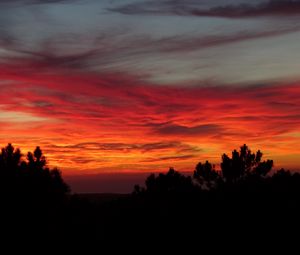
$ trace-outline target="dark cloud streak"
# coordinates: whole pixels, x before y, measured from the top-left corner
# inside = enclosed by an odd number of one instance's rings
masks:
[[[147,158],[147,159],[140,161],[143,162],[147,162],[151,163],[151,162],[168,161],[178,161],[190,159],[197,157],[194,155],[180,155],[178,156],[170,156],[155,158]]]
[[[108,9],[111,11],[129,15],[169,15],[188,16],[211,17],[236,18],[242,18],[264,16],[279,16],[300,15],[300,0],[272,0],[255,5],[249,4],[226,5],[224,0],[224,5],[216,6],[209,8],[203,8],[200,1],[198,3],[198,7],[195,1],[188,1],[186,4],[181,1],[172,0],[174,1],[148,1],[129,4],[114,8]]]
[[[190,136],[199,136],[203,135],[206,136],[212,134],[220,133],[224,130],[221,126],[214,124],[207,124],[189,127],[187,126],[178,125],[174,124],[170,124],[157,129],[157,132],[163,135],[171,135]]]
[[[159,142],[153,143],[137,144],[115,143],[99,143],[95,142],[87,143],[81,143],[72,145],[62,146],[52,145],[48,148],[57,149],[76,149],[92,151],[100,151],[98,150],[107,151],[121,151],[125,152],[136,151],[140,151],[143,153],[162,150],[175,149],[179,151],[192,152],[196,153],[202,151],[197,147],[193,147],[189,145],[180,142],[172,141],[170,142]]]
[[[207,48],[216,47],[233,43],[237,43],[252,40],[279,36],[299,31],[299,27],[295,26],[287,28],[256,31],[251,31],[243,30],[231,34],[204,36],[193,36],[186,38],[179,36],[166,37],[161,39],[153,39],[145,37],[137,40],[133,40],[124,41],[121,49],[113,44],[106,47],[97,48],[95,45],[85,51],[71,53],[67,55],[63,54],[56,54],[47,48],[41,49],[37,51],[25,49],[21,46],[17,39],[6,35],[0,36],[0,46],[13,54],[6,60],[7,64],[12,65],[20,63],[28,68],[39,68],[39,71],[51,69],[56,70],[59,68],[63,68],[75,70],[85,70],[95,66],[102,67],[108,66],[113,63],[119,62],[123,60],[128,61],[127,55],[131,57],[146,54],[155,53],[159,52],[164,53],[178,53],[202,50]],[[1,61],[5,61],[4,56]],[[109,40],[106,37],[104,41]]]
[[[54,4],[61,3],[76,2],[76,0],[0,0],[0,4],[19,4],[23,5],[40,4]]]

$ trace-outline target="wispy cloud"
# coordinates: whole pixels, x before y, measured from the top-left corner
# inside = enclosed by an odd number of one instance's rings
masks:
[[[194,155],[182,155],[180,156],[169,156],[157,158],[148,158],[144,160],[141,161],[144,162],[152,162],[167,161],[171,161],[173,162],[190,159],[196,158],[196,156]]]
[[[29,4],[53,4],[62,3],[67,2],[65,3],[72,2],[81,1],[79,0],[0,0],[0,4],[20,4],[24,5]]]
[[[196,19],[188,14],[190,10],[211,10],[215,8],[223,8],[228,5],[228,1],[190,1],[133,1],[130,8],[149,8],[152,12],[159,11],[168,12],[178,9],[186,12],[187,16],[181,19],[176,16],[155,18],[150,16],[143,16],[143,22],[137,23],[133,20],[137,18],[123,15],[116,15],[110,12],[101,13],[108,6],[114,7],[123,3],[111,2],[79,1],[82,5],[72,4],[57,6],[55,2],[48,5],[34,6],[30,5],[23,8],[12,8],[2,5],[0,19],[0,62],[13,69],[20,69],[36,70],[48,72],[58,72],[63,68],[73,73],[100,72],[123,72],[135,75],[140,74],[155,83],[167,84],[177,80],[181,82],[198,80],[201,76],[204,80],[223,83],[242,82],[249,80],[256,82],[271,79],[281,79],[289,76],[294,79],[298,77],[297,65],[298,53],[294,49],[299,38],[299,25],[287,16],[282,19],[270,19],[266,23],[265,19],[237,20]],[[251,1],[245,8],[260,8],[270,2]],[[77,17],[83,7],[86,19],[82,23]],[[172,28],[172,23],[180,21],[177,29]],[[239,0],[236,4],[228,7],[234,8],[241,5]],[[270,72],[269,61],[275,66]],[[289,56],[286,61],[279,61],[285,56]],[[65,16],[61,13],[70,13]]]
[[[243,30],[231,33],[214,35],[191,36],[173,36],[156,39],[145,36],[134,37],[125,39],[122,43],[122,47],[115,43],[113,35],[104,36],[85,50],[76,51],[68,53],[63,53],[67,44],[57,44],[53,38],[42,45],[37,45],[37,50],[31,49],[26,49],[18,39],[10,35],[4,34],[0,36],[0,47],[8,53],[2,56],[1,62],[15,69],[22,67],[23,71],[27,70],[31,72],[32,69],[38,69],[40,72],[45,71],[53,71],[57,72],[63,69],[82,72],[83,71],[97,70],[100,71],[109,69],[116,70],[119,65],[126,64],[130,64],[130,59],[138,59],[144,56],[146,58],[159,53],[164,54],[168,57],[172,54],[176,55],[189,52],[203,50],[214,47],[221,47],[225,45],[253,40],[276,37],[281,36],[299,31],[300,27],[295,26],[257,31]],[[60,39],[62,41],[68,41],[68,37]],[[58,52],[52,50],[57,48]],[[80,43],[80,40],[75,43]],[[97,46],[100,43],[101,47]]]
[[[91,142],[82,143],[78,144],[61,146],[62,145],[51,145],[50,147],[54,149],[72,149],[88,151],[120,151],[125,153],[129,153],[135,151],[139,151],[142,153],[146,153],[156,151],[160,151],[174,149],[180,152],[184,152],[182,151],[189,152],[198,153],[202,150],[197,147],[193,147],[187,144],[184,144],[180,142],[158,142],[154,143],[136,144],[114,143],[101,143]]]
[[[173,160],[180,169],[191,169],[198,159],[209,159],[218,163],[220,154],[226,150],[245,142],[273,153],[275,161],[281,155],[286,155],[295,163],[295,154],[299,155],[300,97],[299,83],[291,82],[299,80],[298,53],[299,26],[297,21],[299,1],[254,1],[241,5],[242,0],[190,1],[133,1],[130,5],[114,1],[79,1],[82,5],[67,4],[55,6],[59,3],[73,3],[73,1],[0,1],[0,88],[1,116],[0,139],[4,142],[13,142],[31,150],[36,145],[41,145],[47,154],[50,162],[65,169],[128,171],[137,170],[166,169]],[[115,13],[140,14],[142,18]],[[237,76],[243,77],[242,81],[233,80]],[[107,6],[111,7],[110,11],[102,12]],[[225,20],[210,17],[231,18]]]
[[[227,5],[225,0],[222,5],[205,8],[204,9],[201,1],[187,1],[186,3],[181,1],[172,0],[170,1],[148,1],[132,3],[109,9],[111,11],[131,15],[175,15],[188,16],[211,17],[238,18],[242,18],[262,16],[279,16],[300,15],[300,1],[296,0],[280,0],[260,1],[263,3],[253,4],[238,3],[236,4]]]
[[[30,126],[27,136],[36,144],[37,142],[49,152],[51,163],[74,169],[79,168],[84,165],[85,169],[104,168],[115,169],[122,161],[124,168],[136,169],[145,168],[150,169],[152,162],[163,168],[176,156],[176,162],[183,167],[194,163],[193,157],[208,157],[207,149],[215,150],[213,154],[218,158],[223,148],[245,142],[261,146],[262,142],[270,144],[269,150],[275,150],[274,143],[278,145],[284,143],[283,151],[288,152],[287,144],[294,150],[298,139],[290,135],[299,131],[300,121],[300,92],[298,84],[285,84],[243,87],[222,86],[192,87],[157,86],[127,74],[91,74],[73,75],[63,69],[56,73],[31,73],[8,69],[3,66],[0,73],[1,79],[9,81],[0,85],[0,98],[3,111],[22,112],[24,116],[31,116],[44,121],[29,122]],[[25,138],[21,128],[10,122],[10,126],[1,132],[3,141],[12,136]],[[48,144],[43,144],[43,137],[56,137],[58,141]],[[80,158],[76,163],[72,158],[80,152]],[[140,162],[150,160],[148,165],[141,166]]]
[[[222,133],[223,129],[220,125],[212,124],[202,124],[204,125],[191,126],[191,127],[179,125],[166,125],[159,128],[157,130],[158,133],[168,136],[168,135],[175,136],[173,135],[187,136],[191,136],[195,137],[200,136],[205,136],[213,134],[218,134]]]

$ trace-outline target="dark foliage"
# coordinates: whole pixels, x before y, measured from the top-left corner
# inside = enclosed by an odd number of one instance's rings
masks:
[[[173,170],[166,174],[150,175],[145,182],[145,188],[137,187],[133,194],[136,199],[134,203],[143,216],[155,218],[147,228],[152,232],[157,228],[167,227],[167,232],[172,241],[180,236],[179,240],[193,240],[197,236],[195,243],[201,243],[202,247],[212,243],[210,236],[214,236],[213,243],[220,244],[224,241],[232,244],[251,245],[246,243],[253,237],[263,240],[271,238],[273,242],[283,242],[282,233],[290,240],[300,235],[289,235],[300,227],[300,174],[287,171],[283,169],[272,173],[273,160],[262,160],[263,155],[261,151],[254,153],[244,144],[239,151],[233,150],[231,158],[225,154],[222,157],[221,170],[217,171],[213,165],[207,161],[203,163],[198,163],[193,174],[192,181],[184,182],[175,181],[171,178],[176,172],[176,180],[192,180],[187,177]],[[164,193],[178,191],[175,196],[165,196]],[[198,230],[196,234],[192,236],[194,229]],[[252,241],[251,246],[259,244]],[[209,249],[215,249],[212,244]],[[186,190],[192,191],[187,194]]]
[[[50,170],[47,166],[46,159],[38,146],[33,153],[28,152],[27,156],[27,160],[22,160],[22,155],[20,150],[14,148],[10,143],[6,147],[1,150],[0,159],[0,193],[2,197],[5,196],[13,197],[15,199],[19,199],[35,202],[40,201],[46,204],[50,202],[56,202],[59,200],[64,198],[65,194],[69,192],[69,188],[64,182],[58,169],[54,169]]]
[[[232,157],[231,158],[225,154],[223,154],[222,159],[221,167],[223,176],[226,181],[231,182],[235,182],[241,179],[248,177],[249,175],[253,175],[266,176],[271,170],[273,166],[273,160],[261,161],[263,154],[259,149],[255,154],[251,152],[247,145],[243,145],[238,153],[235,149],[232,153]]]
[[[193,181],[192,183],[192,178],[188,176],[185,176],[176,171],[172,168],[170,168],[168,172],[165,174],[160,173],[157,177],[155,174],[151,174],[145,181],[146,189],[140,188],[139,186],[135,186],[134,194],[135,193],[140,193],[138,192],[148,193],[159,196],[171,194],[189,193],[193,192],[194,188]]]
[[[197,164],[192,176],[183,175],[172,168],[165,174],[151,174],[145,181],[145,187],[135,186],[132,194],[117,196],[107,199],[77,195],[68,195],[68,188],[57,169],[50,170],[39,147],[32,153],[28,153],[24,161],[20,151],[9,144],[0,154],[0,181],[1,201],[6,214],[1,216],[1,225],[6,234],[10,232],[15,241],[17,236],[30,242],[39,240],[54,245],[60,243],[74,247],[85,243],[85,248],[93,246],[100,250],[105,247],[110,249],[130,247],[130,251],[140,245],[145,245],[149,250],[159,244],[167,247],[169,251],[185,243],[185,250],[191,246],[198,251],[207,249],[213,251],[230,247],[230,252],[241,244],[245,250],[262,244],[281,243],[287,238],[290,246],[295,238],[299,238],[300,220],[300,175],[283,169],[272,173],[273,160],[263,161],[261,151],[254,153],[245,145],[238,151],[234,150],[231,157],[223,154],[220,171],[208,162]]]
[[[62,212],[65,205],[69,188],[62,178],[59,169],[48,169],[46,159],[38,146],[33,153],[28,152],[26,159],[23,159],[23,155],[19,149],[15,149],[10,143],[6,147],[1,150],[0,157],[0,199],[2,208],[0,216],[1,220],[1,230],[5,232],[8,237],[10,233],[14,238],[19,237],[23,240],[35,238],[37,240],[44,240],[48,234],[52,233],[61,223],[62,217],[57,215]]]
[[[216,170],[215,171],[215,166],[210,163],[207,160],[203,165],[200,161],[196,166],[196,168],[194,172],[193,177],[197,183],[199,183],[202,188],[207,189],[215,188],[218,182],[219,180],[220,182],[220,176]]]

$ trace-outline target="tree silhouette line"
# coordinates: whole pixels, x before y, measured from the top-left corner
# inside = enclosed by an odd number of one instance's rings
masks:
[[[221,169],[217,171],[214,165],[207,161],[205,163],[199,162],[196,166],[192,176],[188,176],[184,175],[172,168],[165,174],[161,173],[156,176],[155,174],[150,174],[145,181],[145,188],[135,184],[133,194],[152,193],[189,193],[201,190],[206,191],[220,189],[225,186],[239,186],[250,182],[255,183],[263,182],[266,183],[273,179],[274,182],[285,181],[291,179],[298,180],[300,176],[299,172],[293,174],[289,171],[282,169],[272,174],[270,174],[274,165],[273,160],[262,160],[264,154],[259,150],[253,153],[245,143],[238,151],[233,149],[231,157],[226,154],[222,154],[222,160],[220,165]],[[28,152],[25,159],[19,148],[15,149],[10,143],[0,151],[0,193],[2,196],[7,195],[18,197],[28,197],[33,198],[43,197],[45,201],[52,200],[60,200],[71,191],[69,187],[62,178],[60,170],[56,168],[52,169],[48,169],[46,159],[39,146],[32,152]]]
[[[20,149],[15,149],[10,143],[5,147],[1,149],[0,156],[0,203],[1,207],[0,214],[0,222],[1,230],[7,237],[12,236],[8,241],[16,240],[15,242],[25,241],[30,242],[44,241],[57,231],[54,231],[62,226],[63,215],[66,207],[67,199],[70,189],[63,179],[60,171],[56,168],[50,170],[47,166],[47,161],[39,146],[32,152],[28,152],[26,157],[21,153]]]
[[[262,186],[263,185],[269,188],[282,190],[284,185],[286,190],[298,185],[300,190],[300,174],[296,172],[292,174],[289,170],[282,169],[275,171],[271,174],[274,164],[273,160],[262,160],[263,154],[260,150],[254,153],[250,149],[245,143],[238,151],[233,149],[231,157],[226,154],[222,155],[221,167],[220,172],[216,170],[214,165],[207,161],[205,163],[199,162],[196,166],[192,176],[186,176],[174,170],[174,168],[170,168],[166,174],[161,173],[156,176],[155,174],[151,174],[145,181],[145,188],[137,185],[134,188],[133,194],[137,195],[146,194],[187,193],[203,191],[225,191],[226,188],[242,187],[250,189],[254,189]],[[275,186],[275,184],[282,185],[279,187]]]
[[[16,240],[16,236],[31,241],[34,235],[35,240],[46,241],[55,236],[56,240],[72,245],[86,241],[105,244],[109,241],[116,240],[142,242],[153,237],[171,242],[178,238],[191,240],[196,237],[195,242],[202,242],[203,246],[214,235],[214,242],[219,242],[227,238],[229,231],[235,231],[235,242],[244,242],[243,237],[250,231],[256,231],[256,237],[264,239],[274,233],[278,235],[278,228],[288,233],[293,229],[300,229],[300,174],[285,170],[273,171],[274,164],[272,160],[263,160],[263,153],[259,150],[253,153],[246,144],[241,146],[239,150],[234,150],[230,156],[223,153],[219,170],[208,161],[198,163],[190,176],[180,173],[171,167],[167,173],[151,174],[146,178],[144,186],[135,185],[131,194],[108,200],[95,202],[95,198],[91,199],[79,194],[72,194],[70,189],[63,179],[60,172],[57,168],[51,169],[47,166],[47,161],[39,147],[25,155],[9,144],[0,151],[0,201],[2,207],[0,221],[2,231],[7,233],[11,232]],[[202,230],[194,235],[194,229]]]
[[[68,193],[70,190],[68,186],[63,180],[60,172],[57,168],[51,169],[48,168],[46,159],[41,150],[40,147],[36,147],[33,153],[28,151],[25,161],[20,149],[15,149],[10,143],[4,148],[2,148],[0,155],[0,177],[1,185],[0,183],[1,195],[11,196],[15,199],[22,199],[26,198],[35,199],[43,198],[43,202],[49,202],[49,200],[56,201],[62,199],[64,195]]]

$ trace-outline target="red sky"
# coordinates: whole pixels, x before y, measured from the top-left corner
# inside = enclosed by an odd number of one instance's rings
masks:
[[[108,1],[46,1],[14,1],[0,1],[0,122],[0,138],[3,146],[9,142],[20,148],[25,153],[39,145],[45,153],[51,166],[59,166],[65,176],[114,173],[165,171],[171,166],[183,171],[192,171],[197,162],[206,160],[219,164],[222,153],[228,153],[245,143],[253,150],[261,149],[266,157],[274,160],[276,168],[300,169],[300,94],[299,29],[300,1],[253,1],[253,5],[225,5],[224,0],[212,1],[186,1],[180,5],[177,1],[125,1],[119,4]]]
[[[16,71],[2,67],[1,75],[7,82],[1,85],[1,115],[5,118],[1,130],[2,142],[12,141],[25,150],[33,149],[35,145],[40,145],[44,150],[51,164],[59,166],[67,173],[77,173],[83,171],[87,173],[119,171],[140,171],[163,170],[170,166],[174,166],[182,170],[191,170],[199,160],[209,160],[215,163],[219,162],[221,154],[246,143],[254,149],[261,149],[276,162],[276,166],[281,167],[296,168],[299,164],[300,149],[298,145],[300,141],[299,125],[300,91],[298,84],[290,84],[262,85],[258,87],[214,86],[158,86],[145,82],[142,77],[132,77],[122,74],[89,74],[73,75],[61,70],[55,70],[55,73],[35,73],[24,71]],[[10,92],[15,96],[7,96]]]

